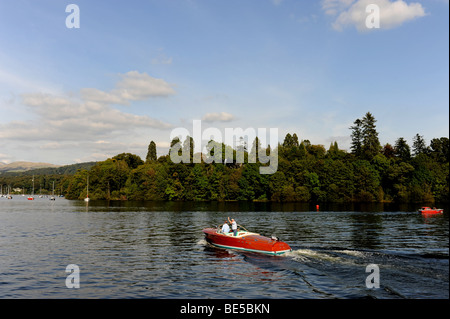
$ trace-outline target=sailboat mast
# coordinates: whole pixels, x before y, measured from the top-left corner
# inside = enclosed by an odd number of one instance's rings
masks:
[[[55,181],[53,181],[52,196],[51,195],[50,200],[55,200],[54,193],[54,189]]]
[[[84,200],[85,202],[89,202],[90,198],[89,200],[89,175],[87,175],[87,195],[85,199]]]
[[[34,200],[34,176],[33,174],[32,181],[32,186],[33,184],[32,189],[32,193],[29,197],[28,195],[28,200]]]

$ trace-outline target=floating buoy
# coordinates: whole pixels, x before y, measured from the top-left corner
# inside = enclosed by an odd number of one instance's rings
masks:
[[[319,211],[319,205],[316,205],[316,210]]]

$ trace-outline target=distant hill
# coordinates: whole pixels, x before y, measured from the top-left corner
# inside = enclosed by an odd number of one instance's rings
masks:
[[[0,173],[11,172],[23,172],[36,169],[45,168],[56,168],[61,166],[57,165],[56,165],[48,163],[37,163],[31,162],[20,161],[16,162],[13,162],[9,164],[0,163]]]
[[[11,176],[34,175],[50,175],[54,174],[63,175],[71,175],[76,173],[78,169],[84,169],[88,170],[98,162],[88,162],[61,166],[45,163],[16,162],[0,166],[0,176]],[[16,163],[26,163],[31,164],[27,166],[13,165]],[[5,169],[5,167],[12,165],[12,169]],[[28,169],[24,169],[25,167],[29,167]],[[16,167],[16,169],[13,168]]]

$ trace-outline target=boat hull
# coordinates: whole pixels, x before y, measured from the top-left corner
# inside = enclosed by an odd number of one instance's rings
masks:
[[[273,255],[281,255],[292,250],[289,245],[281,241],[263,236],[255,233],[245,232],[239,232],[237,237],[230,234],[217,233],[217,230],[213,228],[207,228],[202,231],[205,233],[205,238],[208,243],[217,247],[228,249],[233,249]]]

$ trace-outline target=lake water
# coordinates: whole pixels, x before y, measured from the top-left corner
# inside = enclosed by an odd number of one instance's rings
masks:
[[[416,212],[417,206],[400,207],[377,205],[322,206],[317,212],[314,205],[296,204],[244,203],[104,202],[91,201],[88,206],[83,202],[57,198],[55,202],[42,197],[29,202],[23,196],[15,196],[11,201],[0,197],[0,298],[168,298],[172,299],[213,298],[235,299],[240,298],[315,299],[346,298],[449,298],[449,238],[448,207],[443,215],[424,217]],[[275,234],[290,245],[293,251],[278,257],[214,248],[205,243],[202,229],[223,223],[229,215],[248,229],[268,236]],[[66,268],[70,263],[79,266],[79,288],[66,288]],[[374,263],[379,269],[379,288],[367,288],[365,279],[372,273],[365,268]]]

